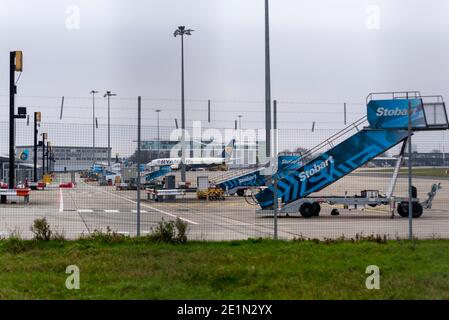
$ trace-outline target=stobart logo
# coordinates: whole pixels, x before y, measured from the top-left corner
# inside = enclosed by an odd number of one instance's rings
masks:
[[[250,176],[241,178],[238,180],[239,184],[248,183],[256,180],[256,175],[252,175]]]
[[[408,109],[401,109],[397,107],[396,109],[389,109],[381,107],[376,110],[376,116],[380,117],[383,116],[407,116],[408,114]],[[412,110],[412,114],[413,113],[417,111],[417,108],[413,108]]]
[[[313,167],[300,173],[299,178],[300,176],[300,181],[302,182],[310,178],[316,174],[324,169],[325,169],[331,164],[329,163],[334,163],[334,159],[333,156],[330,156],[329,158],[325,160],[320,163],[314,163]]]

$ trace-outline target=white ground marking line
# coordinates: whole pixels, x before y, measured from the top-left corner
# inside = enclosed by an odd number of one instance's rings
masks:
[[[59,213],[62,213],[64,210],[63,193],[62,188],[60,188],[59,191]]]
[[[180,217],[169,212],[164,211],[145,204],[140,204],[140,206],[145,207],[158,212],[169,216],[174,218],[178,218],[189,223],[196,225],[200,223],[184,218]],[[125,197],[117,195],[105,190],[94,188],[96,187],[92,186],[81,180],[86,186],[92,189],[96,189],[115,197],[120,198],[127,201],[132,203],[137,204],[137,202]],[[143,213],[142,209],[140,212]],[[79,209],[78,212],[80,212]]]
[[[170,216],[174,218],[178,218],[186,222],[196,225],[200,224],[198,223],[185,218],[180,217],[165,211],[155,208],[145,204],[141,204],[141,206],[148,208],[163,214]],[[117,195],[114,194],[105,190],[100,190],[103,192],[111,195],[125,200],[134,204],[137,204],[137,202],[125,197]]]
[[[238,225],[255,226],[260,226],[255,223],[249,223],[242,221],[231,218],[221,216],[222,221],[223,220],[227,220],[229,221],[228,224]]]
[[[91,209],[78,209],[77,212],[80,213],[92,213],[95,212]]]
[[[141,210],[141,213],[148,213],[148,211],[146,210]],[[137,210],[133,210],[130,212],[134,213],[137,213]]]
[[[112,209],[108,209],[103,211],[106,213],[120,213],[120,210]]]
[[[165,211],[155,208],[145,204],[141,204],[141,206],[148,208],[166,215],[176,218],[178,218],[189,223],[196,225],[200,224],[198,223],[185,218],[180,217]],[[130,199],[129,198],[117,195],[114,194],[105,190],[99,189],[100,191],[111,195],[115,197],[123,199],[134,204],[137,204],[137,202]],[[92,189],[96,189],[95,187],[88,184],[86,182],[82,181],[83,184]],[[143,213],[142,209],[140,213]]]

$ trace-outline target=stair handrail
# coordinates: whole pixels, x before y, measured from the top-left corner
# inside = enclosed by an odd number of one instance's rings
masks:
[[[224,182],[231,179],[234,179],[243,175],[244,175],[256,172],[262,168],[243,168],[238,170],[230,172],[227,174],[219,176],[213,179],[211,179],[211,182],[215,184],[223,183]]]
[[[305,160],[304,161],[303,166],[312,161],[317,157],[311,159],[307,161],[307,157],[311,156],[315,152],[318,150],[322,149],[325,145],[335,141],[337,139],[354,129],[356,129],[363,123],[367,121],[367,116],[364,116],[348,126],[336,133],[332,136],[319,143],[319,144],[306,151],[305,153],[301,155],[301,159]],[[291,166],[295,164],[295,160],[290,161],[290,162],[283,166],[283,170],[287,169]]]

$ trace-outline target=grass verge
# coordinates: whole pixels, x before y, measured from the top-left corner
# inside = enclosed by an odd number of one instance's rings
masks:
[[[449,241],[439,240],[413,242],[391,241],[384,242],[362,241],[358,242],[344,241],[331,242],[297,241],[287,242],[264,240],[256,240],[210,243],[190,243],[182,245],[154,243],[141,239],[118,238],[115,242],[102,239],[82,239],[75,241],[28,241],[13,239],[0,241],[0,299],[449,299]],[[365,281],[368,276],[365,272],[368,265],[377,265],[381,271],[380,290],[366,290]],[[64,286],[67,276],[65,272],[67,265],[77,265],[80,270],[80,290],[69,290]]]

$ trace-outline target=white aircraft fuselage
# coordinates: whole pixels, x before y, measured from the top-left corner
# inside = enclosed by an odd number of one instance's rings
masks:
[[[185,165],[189,167],[205,167],[221,165],[225,164],[226,162],[224,158],[185,158]],[[159,159],[155,159],[146,165],[151,168],[156,167],[171,166],[172,169],[178,169],[181,163],[181,158],[163,158]]]

